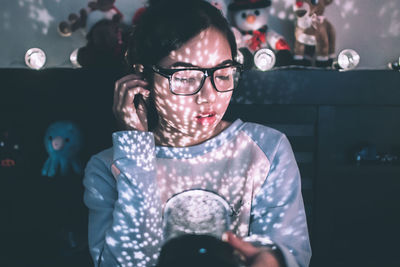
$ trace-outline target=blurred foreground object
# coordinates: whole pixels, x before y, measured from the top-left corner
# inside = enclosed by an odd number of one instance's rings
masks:
[[[183,235],[167,241],[162,248],[156,267],[225,267],[239,267],[239,261],[233,253],[233,248],[227,243],[222,241],[216,237],[204,235]]]

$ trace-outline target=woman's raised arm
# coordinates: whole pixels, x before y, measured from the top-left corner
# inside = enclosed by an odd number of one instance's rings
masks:
[[[89,247],[95,266],[150,266],[156,262],[162,240],[161,213],[161,207],[156,180],[154,141],[152,134],[148,132],[130,131],[113,133],[113,152],[109,151],[108,161],[97,156],[92,157],[86,168],[84,182],[85,189],[84,200],[89,209]]]

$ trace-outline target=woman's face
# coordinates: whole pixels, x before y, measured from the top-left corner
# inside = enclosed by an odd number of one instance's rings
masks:
[[[212,84],[210,76],[206,78],[202,87],[197,94],[188,96],[176,95],[171,92],[169,82],[167,78],[155,73],[154,78],[154,98],[159,117],[159,126],[155,129],[155,134],[164,139],[171,145],[180,146],[185,146],[200,143],[217,134],[224,128],[221,120],[228,106],[232,95],[232,91],[226,92],[217,92]],[[232,59],[230,46],[227,40],[219,31],[213,28],[209,28],[201,32],[178,49],[173,51],[166,57],[159,62],[158,66],[165,69],[200,68],[210,68],[218,66],[226,65],[233,62]]]

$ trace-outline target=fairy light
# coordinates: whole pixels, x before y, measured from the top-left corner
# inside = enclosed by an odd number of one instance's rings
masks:
[[[262,71],[266,71],[271,69],[274,67],[276,60],[276,58],[274,53],[272,50],[265,48],[260,48],[254,55],[254,63],[257,68]]]
[[[388,66],[391,70],[400,71],[400,56],[397,61],[392,62],[388,63]]]
[[[79,64],[78,59],[78,52],[79,48],[76,48],[70,55],[70,62],[72,63],[73,67],[78,68],[83,67]]]
[[[43,50],[39,48],[31,48],[26,52],[25,57],[25,63],[29,68],[37,70],[42,69],[45,64],[46,60],[46,56]]]
[[[333,63],[333,68],[338,69],[344,71],[355,69],[358,65],[360,61],[360,57],[358,53],[355,50],[351,49],[345,49],[339,53],[337,60]]]

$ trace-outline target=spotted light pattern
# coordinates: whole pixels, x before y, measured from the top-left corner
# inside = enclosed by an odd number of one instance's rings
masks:
[[[220,134],[198,145],[183,148],[155,147],[153,135],[148,132],[126,131],[113,134],[114,148],[106,150],[92,157],[87,166],[84,180],[85,190],[85,202],[89,209],[89,247],[96,266],[101,262],[101,266],[151,266],[156,263],[159,251],[163,243],[163,232],[162,212],[166,202],[174,195],[190,189],[204,189],[222,196],[234,211],[230,227],[239,237],[254,236],[268,240],[280,248],[289,266],[308,266],[311,254],[304,209],[301,193],[299,172],[289,143],[284,134],[267,127],[237,120]],[[196,217],[201,214],[191,214]]]
[[[232,210],[230,207],[228,202],[216,193],[204,190],[192,189],[177,194],[170,198],[164,206],[163,215],[163,225],[164,241],[166,242],[170,239],[185,234],[210,235],[220,239],[224,232],[228,231],[230,226],[230,216],[232,216]]]

